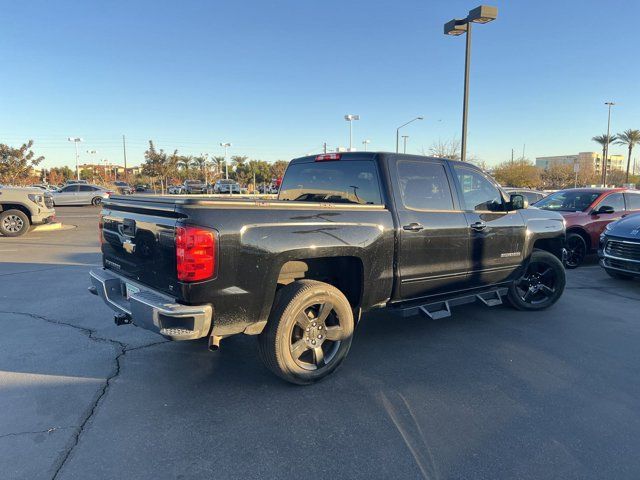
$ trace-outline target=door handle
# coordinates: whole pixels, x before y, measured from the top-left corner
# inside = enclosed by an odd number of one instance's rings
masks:
[[[481,231],[485,229],[486,227],[486,223],[482,221],[478,221],[470,225],[470,229],[471,228],[477,231]]]
[[[412,231],[416,232],[421,230],[424,229],[424,226],[418,223],[417,223],[414,222],[407,225],[404,225],[402,228],[406,231]]]

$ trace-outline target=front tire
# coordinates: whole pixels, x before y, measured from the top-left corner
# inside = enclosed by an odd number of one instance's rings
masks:
[[[512,306],[519,310],[535,311],[545,309],[557,302],[564,290],[566,282],[565,270],[560,260],[554,255],[549,252],[541,250],[534,250],[524,275],[510,286],[507,299]]]
[[[566,256],[564,264],[567,269],[574,269],[581,265],[587,253],[587,244],[584,238],[579,233],[570,233],[567,237],[565,242],[566,250]]]
[[[291,283],[278,291],[275,303],[266,326],[258,339],[258,348],[261,359],[267,368],[280,377],[289,382],[300,385],[308,385],[320,380],[334,371],[342,362],[347,355],[351,344],[354,327],[354,318],[351,306],[342,292],[333,286],[322,282],[310,280],[302,280]]]
[[[0,213],[0,233],[8,237],[17,237],[26,234],[30,227],[30,222],[28,216],[22,211],[15,209],[11,209]]]

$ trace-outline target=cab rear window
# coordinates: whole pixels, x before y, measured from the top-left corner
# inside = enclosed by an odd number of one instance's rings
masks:
[[[279,194],[279,199],[289,201],[306,201],[311,202],[365,204],[377,205],[382,203],[377,166],[372,160],[352,161],[332,161],[305,163],[295,163],[288,166]]]

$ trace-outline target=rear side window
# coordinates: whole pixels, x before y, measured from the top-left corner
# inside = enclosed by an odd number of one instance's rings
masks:
[[[626,193],[625,196],[627,208],[627,210],[640,210],[640,194],[628,193]]]
[[[403,204],[407,209],[424,210],[453,210],[454,208],[450,185],[443,165],[438,163],[411,161],[399,161],[397,165],[398,177]]]
[[[286,171],[279,194],[279,200],[331,203],[373,204],[381,204],[382,201],[376,163],[370,160],[356,161],[357,160],[343,161],[330,161],[290,164]]]
[[[95,187],[84,185],[80,185],[79,187],[79,191],[84,192],[94,191],[97,190]]]
[[[596,209],[604,206],[608,206],[613,208],[615,212],[624,211],[625,209],[624,201],[622,193],[614,193],[605,197],[596,207]]]

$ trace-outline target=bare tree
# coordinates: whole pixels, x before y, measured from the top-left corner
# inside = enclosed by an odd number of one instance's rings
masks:
[[[445,158],[455,160],[460,160],[460,141],[455,137],[449,140],[444,140],[440,138],[437,141],[433,142],[428,151],[428,155],[439,158]],[[423,155],[427,155],[423,147],[422,152]]]

